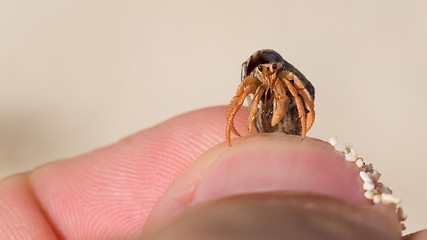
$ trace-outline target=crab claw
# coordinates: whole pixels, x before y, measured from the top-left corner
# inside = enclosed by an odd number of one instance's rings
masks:
[[[286,113],[288,109],[290,100],[289,99],[286,95],[286,91],[285,89],[282,81],[276,81],[274,88],[275,92],[274,97],[274,103],[273,101],[274,107],[273,114],[271,122],[271,125],[274,126],[278,124],[282,119]]]

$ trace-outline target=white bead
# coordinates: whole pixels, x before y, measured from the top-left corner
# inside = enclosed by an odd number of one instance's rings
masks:
[[[336,146],[338,144],[338,140],[336,136],[331,137],[329,138],[329,142],[332,146]]]
[[[381,195],[381,201],[386,204],[400,204],[401,200],[397,197],[392,195],[393,194],[383,193]]]
[[[361,171],[359,174],[363,181],[366,182],[373,183],[373,182],[372,178],[368,175],[368,173]]]
[[[363,160],[364,159],[358,158],[355,162],[356,165],[358,165],[356,166],[360,168],[364,166],[365,164]]]
[[[375,194],[371,191],[366,191],[364,194],[365,198],[369,199],[373,199],[374,195]]]
[[[366,182],[363,184],[363,189],[369,191],[373,190],[375,189],[375,185],[374,183]]]
[[[381,198],[380,195],[376,194],[378,195],[374,195],[373,200],[374,204],[375,202],[376,204],[381,202]]]
[[[345,157],[345,159],[348,161],[352,161],[353,162],[357,159],[352,155],[350,154],[346,154]]]

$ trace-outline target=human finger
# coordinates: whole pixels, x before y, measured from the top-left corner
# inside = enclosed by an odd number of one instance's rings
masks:
[[[414,233],[408,235],[403,238],[403,240],[427,240],[427,230],[424,230]]]
[[[200,204],[235,195],[257,192],[257,193],[280,192],[288,193],[294,192],[326,195],[338,201],[330,201],[329,209],[338,210],[334,216],[341,218],[350,217],[358,223],[358,227],[387,234],[385,239],[400,239],[401,235],[400,223],[393,206],[382,204],[373,204],[364,197],[363,182],[359,175],[360,169],[353,163],[345,160],[344,154],[335,150],[330,144],[317,139],[307,138],[302,141],[299,136],[292,136],[277,133],[273,134],[260,134],[236,139],[231,148],[224,144],[219,145],[203,154],[173,183],[161,198],[151,213],[145,227],[145,234],[167,229],[168,223],[173,222],[187,211]],[[322,208],[322,204],[315,208],[317,198],[311,198],[313,210]],[[346,207],[341,208],[339,202],[344,202]],[[288,199],[294,196],[288,194]],[[369,239],[379,239],[373,237]]]
[[[69,239],[115,239],[134,238],[139,234],[149,212],[171,182],[179,175],[200,155],[208,149],[224,141],[224,132],[226,108],[222,106],[203,109],[178,116],[158,125],[140,132],[111,145],[84,155],[47,164],[30,173],[12,177],[3,181],[0,185],[2,196],[0,200],[0,212],[8,214],[0,214],[0,233],[12,236],[17,235],[16,228],[22,236],[41,236],[48,231],[54,237]],[[245,108],[236,117],[236,126],[245,134]],[[29,207],[35,211],[28,211]],[[22,204],[13,204],[20,201]]]

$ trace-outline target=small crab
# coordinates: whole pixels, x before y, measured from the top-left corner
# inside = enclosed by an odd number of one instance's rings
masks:
[[[254,121],[257,132],[273,132],[280,131],[288,134],[299,135],[304,139],[308,130],[312,127],[315,118],[314,103],[314,88],[301,72],[298,71],[295,67],[284,60],[278,53],[273,50],[266,49],[257,51],[246,61],[242,65],[242,69],[241,82],[236,92],[229,105],[227,112],[226,140],[228,145],[231,146],[230,133],[231,131],[238,136],[241,136],[234,127],[233,121],[236,114],[244,102],[245,98],[248,98],[250,113],[247,122],[248,131],[253,132]]]

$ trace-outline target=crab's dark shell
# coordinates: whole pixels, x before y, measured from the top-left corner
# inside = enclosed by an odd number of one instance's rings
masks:
[[[280,122],[275,126],[271,126],[271,121],[273,114],[273,102],[268,93],[266,107],[265,109],[260,107],[255,120],[255,126],[258,132],[262,133],[277,132],[283,132],[287,134],[297,135],[301,135],[301,124],[295,101],[290,97],[290,104],[287,112]],[[251,74],[258,65],[269,63],[282,63],[283,68],[278,70],[278,72],[285,70],[292,72],[303,82],[304,86],[309,92],[314,100],[315,90],[313,86],[300,71],[281,57],[276,51],[267,49],[257,51],[253,54],[242,64],[241,77],[242,80]],[[252,104],[253,94],[250,94],[247,99],[250,107]],[[259,106],[265,106],[264,100],[266,96],[262,96]],[[287,95],[291,97],[291,95],[287,90]]]

